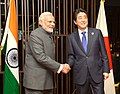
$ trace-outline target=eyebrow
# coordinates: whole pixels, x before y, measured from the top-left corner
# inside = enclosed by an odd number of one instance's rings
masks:
[[[50,21],[52,20],[48,21],[50,20],[46,21],[48,22],[52,23],[50,22],[56,23],[56,21]]]

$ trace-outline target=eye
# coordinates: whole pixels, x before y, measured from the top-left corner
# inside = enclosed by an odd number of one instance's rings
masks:
[[[80,15],[78,18],[79,20],[83,18],[81,17]]]
[[[57,22],[53,21],[46,21],[49,23],[54,23],[55,24]]]

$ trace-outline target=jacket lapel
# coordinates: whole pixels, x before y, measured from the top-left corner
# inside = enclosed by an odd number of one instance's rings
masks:
[[[93,41],[92,43],[95,33],[95,32],[89,28],[88,29],[88,44],[87,51],[89,54]]]
[[[82,43],[80,39],[78,31],[76,33],[75,31],[75,36],[74,36],[77,43],[80,49],[85,53],[84,49],[82,45]]]
[[[88,43],[87,50],[87,54],[89,54],[92,44],[92,43],[95,33],[91,28],[88,28]],[[84,53],[86,54],[86,52],[85,52],[83,47],[82,44],[81,40],[80,39],[78,31],[77,31],[73,34],[76,34],[74,36],[77,43],[79,47],[83,52]]]

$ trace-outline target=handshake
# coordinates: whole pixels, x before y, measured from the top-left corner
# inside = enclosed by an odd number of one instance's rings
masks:
[[[61,64],[63,65],[62,72],[62,73],[67,74],[71,69],[69,65],[70,64]]]

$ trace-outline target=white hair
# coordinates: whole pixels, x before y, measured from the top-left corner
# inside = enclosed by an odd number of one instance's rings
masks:
[[[49,17],[51,22],[52,21],[54,20],[54,17],[52,13],[50,12],[44,12],[40,14],[42,15],[39,16],[39,25],[47,31],[49,32],[53,32],[54,25],[55,24],[51,24],[51,25],[53,28],[50,28],[48,25],[48,28],[45,22],[48,21],[49,21]],[[49,23],[50,22],[48,22],[48,23]]]
[[[53,14],[50,12],[44,12],[40,14],[42,15],[39,16],[39,20],[43,20],[46,16],[51,15]]]

